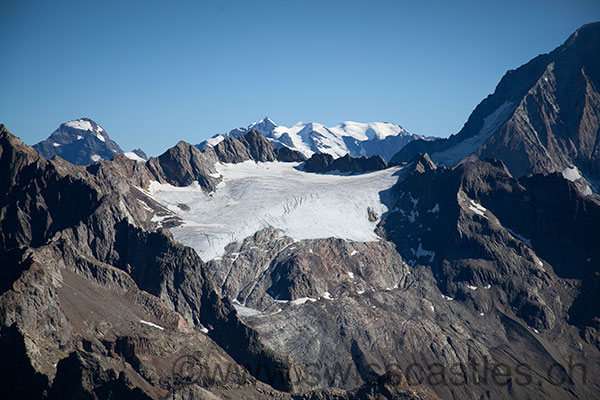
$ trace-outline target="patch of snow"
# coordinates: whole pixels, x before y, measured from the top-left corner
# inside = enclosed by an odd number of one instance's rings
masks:
[[[593,194],[593,192],[590,186],[588,184],[584,190],[583,189],[583,194],[587,196],[589,196]]]
[[[164,330],[164,328],[158,325],[151,322],[149,322],[144,320],[140,320],[140,323],[156,328],[162,330]]]
[[[468,285],[467,286],[468,288],[473,291],[477,290],[477,287],[476,286]]]
[[[365,290],[359,290],[358,289],[357,294],[360,294],[358,295],[365,293]]]
[[[316,302],[317,300],[313,298],[307,297],[303,297],[291,301],[292,304],[298,305],[302,305],[306,303],[308,301],[312,302]]]
[[[432,312],[435,312],[435,309],[433,305],[430,305],[430,308]]]
[[[531,241],[528,239],[516,233],[509,228],[505,228],[511,235],[520,240],[526,245],[531,248],[532,248]]]
[[[350,254],[350,256],[353,256],[357,254],[358,253],[357,250],[353,250]]]
[[[349,271],[347,273],[350,278],[350,279],[354,279],[354,273]]]
[[[222,176],[218,173],[209,173],[208,175],[213,178],[219,178]]]
[[[479,313],[480,316],[484,316],[484,313],[482,312]]]
[[[165,219],[169,217],[169,215],[156,215],[156,214],[151,218],[151,222],[161,222]]]
[[[438,203],[436,203],[434,207],[431,209],[427,211],[430,213],[438,213],[440,209]]]
[[[76,140],[82,140],[84,137],[81,135],[77,135]]]
[[[487,211],[487,209],[482,206],[478,203],[472,200],[470,200],[471,205],[469,207],[470,210],[481,216],[485,217],[485,211]]]
[[[450,148],[440,152],[430,154],[432,161],[436,164],[440,164],[446,166],[451,166],[456,164],[463,158],[473,153],[490,138],[493,134],[510,116],[514,109],[513,103],[509,102],[505,102],[492,113],[484,118],[483,125],[478,134],[468,138]]]
[[[415,254],[418,257],[424,256],[428,256],[430,257],[429,262],[433,262],[433,261],[435,257],[435,253],[436,252],[423,249],[421,243],[419,243],[419,246]]]
[[[218,135],[216,136],[206,140],[202,149],[200,150],[202,150],[207,147],[213,147],[215,146],[224,140],[225,140],[225,136],[221,135]]]
[[[413,207],[416,207],[418,205],[419,201],[418,197],[417,199],[416,199],[412,197],[412,194],[409,194],[410,199],[413,204]]]
[[[407,217],[410,223],[414,223],[419,216],[419,212],[415,209],[413,209],[409,215]]]
[[[324,292],[322,296],[324,298],[328,300],[333,300],[333,298],[332,298],[330,293],[328,292]]]
[[[137,162],[146,162],[146,160],[136,154],[137,153],[131,152],[125,152],[124,155],[126,157]]]
[[[204,333],[207,334],[209,333],[209,331],[206,327],[202,326],[200,330]]]
[[[234,301],[234,307],[239,315],[244,317],[248,317],[257,316],[264,314],[261,311],[241,305],[238,301]]]
[[[375,231],[377,223],[369,221],[366,209],[370,208],[380,216],[389,210],[382,202],[379,193],[392,187],[398,180],[397,173],[402,167],[394,167],[370,173],[348,176],[313,174],[295,169],[300,163],[287,163],[277,162],[259,163],[249,161],[238,164],[216,164],[217,170],[224,178],[210,196],[204,193],[196,182],[187,187],[177,187],[152,181],[147,192],[155,200],[182,218],[183,224],[170,228],[176,240],[195,249],[202,259],[207,261],[224,254],[226,245],[232,242],[238,242],[264,228],[271,227],[282,230],[283,234],[296,240],[328,238],[332,237],[360,242],[367,242],[380,240]],[[176,204],[187,204],[190,209],[184,212]]]
[[[533,331],[537,334],[540,332],[538,330],[534,328]]]
[[[86,120],[79,119],[79,120],[70,121],[65,124],[66,126],[79,130],[88,131],[92,131],[93,129],[92,123]]]
[[[99,155],[93,154],[95,155],[90,156],[91,160],[95,162],[97,162],[101,160],[101,157]]]
[[[99,133],[96,134],[97,139],[103,142],[105,142],[105,138]]]
[[[59,147],[62,145],[58,143],[53,143],[53,146],[55,147]]]
[[[490,283],[489,285],[488,283],[484,288],[484,289],[489,290],[491,287]]]
[[[452,297],[448,296],[442,294],[442,298],[443,298],[448,301],[450,301],[454,300]]]
[[[562,174],[564,178],[572,182],[582,178],[582,176],[580,172],[576,166],[570,168],[568,167],[564,169],[563,168]]]

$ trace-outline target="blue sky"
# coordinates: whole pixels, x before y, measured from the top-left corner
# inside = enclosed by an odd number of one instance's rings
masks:
[[[86,115],[100,124],[126,151],[138,146],[155,156],[182,139],[195,144],[209,137],[269,116],[278,124],[291,125],[299,121],[313,121],[333,125],[344,120],[396,122],[415,134],[446,136],[458,132],[475,106],[493,90],[504,73],[561,44],[573,31],[585,23],[600,20],[600,2],[596,1],[313,1],[84,1],[37,1],[3,0],[0,5],[0,47],[3,56],[0,65],[0,121],[30,145],[45,138],[62,122]]]

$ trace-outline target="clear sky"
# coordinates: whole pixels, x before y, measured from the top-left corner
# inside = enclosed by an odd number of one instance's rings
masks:
[[[459,130],[475,106],[492,91],[504,73],[561,44],[575,30],[585,23],[600,20],[600,0],[492,1],[239,1],[216,0],[208,1],[47,1],[1,0],[0,5],[0,121],[30,145],[44,139],[63,122],[86,115],[100,124],[126,151],[138,146],[156,156],[181,139],[193,143],[269,116],[278,124],[291,125],[301,120],[333,125],[345,120],[394,122],[415,133],[445,137]]]

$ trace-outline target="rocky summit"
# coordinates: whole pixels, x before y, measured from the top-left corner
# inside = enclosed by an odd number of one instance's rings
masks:
[[[567,39],[564,44],[547,54],[540,55],[515,70],[508,71],[496,88],[495,92],[482,101],[475,109],[460,132],[445,139],[431,141],[417,140],[406,145],[392,159],[397,162],[408,161],[418,152],[428,153],[434,162],[447,166],[453,166],[467,158],[491,158],[502,160],[513,175],[522,176],[532,173],[559,172],[569,179],[582,182],[582,190],[589,192],[593,188],[598,191],[600,179],[600,155],[599,151],[600,105],[600,21],[582,27]]]
[[[0,287],[0,350],[6,361],[0,368],[3,397],[18,399],[274,399],[305,400],[394,399],[596,399],[600,390],[600,203],[597,190],[595,143],[600,105],[597,101],[599,24],[583,26],[558,49],[506,74],[493,94],[477,107],[460,133],[447,139],[410,141],[389,163],[386,154],[335,154],[276,141],[319,135],[293,135],[266,120],[245,131],[217,138],[203,147],[181,141],[155,158],[123,153],[94,121],[83,119],[64,124],[46,141],[31,148],[0,124]],[[340,128],[368,139],[370,127],[347,124]]]
[[[71,121],[61,124],[47,139],[36,144],[33,147],[39,154],[48,159],[58,156],[74,164],[81,165],[88,165],[103,160],[108,160],[112,158],[117,154],[123,154],[127,157],[134,160],[143,161],[147,159],[146,154],[140,149],[136,149],[130,152],[124,152],[116,142],[110,139],[107,132],[99,125],[89,118],[81,118],[76,120]]]

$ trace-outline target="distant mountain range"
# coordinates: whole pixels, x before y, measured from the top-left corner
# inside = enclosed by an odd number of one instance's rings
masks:
[[[259,132],[278,147],[286,147],[300,152],[308,158],[316,153],[330,154],[334,157],[341,157],[347,154],[353,157],[379,155],[387,161],[406,144],[417,139],[426,141],[434,139],[410,133],[400,126],[392,123],[382,122],[363,123],[346,121],[332,127],[327,127],[318,123],[309,123],[299,122],[292,127],[288,127],[275,124],[269,117],[265,118],[244,128],[237,128],[226,134],[218,134],[196,146],[201,150],[209,146],[213,146],[228,137],[240,137],[252,130]]]

